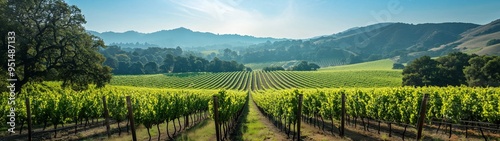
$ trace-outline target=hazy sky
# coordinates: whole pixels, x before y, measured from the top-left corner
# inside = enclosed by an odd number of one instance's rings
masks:
[[[466,22],[484,24],[500,18],[500,0],[299,0],[195,0],[65,0],[71,5],[78,5],[87,20],[86,29],[101,32],[109,31],[122,32],[132,30],[144,33],[149,33],[157,31],[185,27],[195,31],[208,32],[223,34],[233,34],[250,35],[260,37],[270,37],[299,39],[331,34],[343,31],[349,28],[383,22],[426,23],[453,22]]]

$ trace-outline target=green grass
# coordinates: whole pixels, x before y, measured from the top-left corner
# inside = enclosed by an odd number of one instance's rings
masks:
[[[324,68],[320,68],[319,72],[320,71],[350,71],[369,70],[392,70],[393,61],[389,59],[384,59],[382,60],[381,60],[366,62],[354,64],[338,66],[328,67]]]
[[[319,87],[326,87],[324,88],[333,87],[396,87],[401,85],[402,81],[402,70],[392,70],[393,61],[389,59],[383,59],[385,60],[380,60],[355,64],[346,65],[329,67],[323,68],[315,72],[300,72],[304,77],[308,77],[315,81],[316,85]]]
[[[265,117],[259,114],[259,112],[255,104],[250,100],[247,104],[244,110],[245,110],[242,116],[241,125],[238,129],[237,132],[238,135],[235,140],[255,141],[272,140],[277,140],[276,137],[271,129],[263,123],[263,120],[265,120]]]
[[[312,87],[327,88],[353,87],[396,87],[401,85],[402,81],[401,77],[402,77],[401,71],[393,71],[371,70],[367,70],[365,71],[349,71],[327,72],[299,72],[305,77],[310,78],[308,82],[309,84],[316,84]]]
[[[195,141],[202,140],[206,141],[211,140],[216,140],[215,123],[213,120],[209,119],[207,120],[205,120],[191,128],[184,132],[182,132],[180,136],[175,139],[177,141]]]

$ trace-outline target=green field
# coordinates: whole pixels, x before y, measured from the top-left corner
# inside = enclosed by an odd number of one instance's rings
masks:
[[[111,81],[111,85],[135,86],[140,87],[178,88],[203,89],[224,89],[247,90],[279,89],[300,88],[328,88],[351,87],[393,87],[401,85],[401,70],[392,70],[392,60],[382,60],[357,64],[322,68],[317,71],[275,71],[271,72],[257,71],[249,72],[245,71],[235,72],[211,73],[192,73],[170,74],[140,75],[132,75],[114,76]]]

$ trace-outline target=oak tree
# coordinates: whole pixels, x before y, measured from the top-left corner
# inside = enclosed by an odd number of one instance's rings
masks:
[[[82,25],[86,23],[85,19],[80,9],[75,6],[70,6],[62,0],[2,0],[0,6],[3,14],[0,14],[3,23],[0,27],[1,34],[5,39],[6,31],[14,31],[16,40],[15,44],[16,48],[16,66],[15,77],[19,80],[16,84],[16,90],[20,91],[22,86],[30,82],[40,82],[46,80],[48,74],[54,75],[52,79],[62,81],[63,86],[68,86],[76,90],[82,90],[88,88],[89,84],[95,84],[99,87],[102,87],[111,80],[111,68],[103,65],[105,58],[98,52],[99,48],[104,47],[104,42],[99,38],[88,33]],[[6,53],[6,48],[2,47],[2,54]],[[2,44],[5,45],[6,40],[1,40]],[[4,55],[2,60],[6,60]]]

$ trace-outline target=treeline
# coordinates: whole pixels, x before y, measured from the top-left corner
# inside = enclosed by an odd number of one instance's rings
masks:
[[[459,52],[455,52],[436,59],[432,59],[428,56],[421,57],[413,61],[403,69],[403,85],[414,86],[458,86],[463,85],[485,87],[491,86],[492,87],[496,87],[500,86],[500,56],[486,56],[470,55]]]
[[[288,40],[282,41],[268,42],[249,46],[248,48],[237,50],[226,49],[219,51],[219,54],[210,54],[205,57],[210,58],[218,57],[222,60],[233,60],[244,63],[258,63],[274,61],[304,60],[313,61],[328,59],[335,59],[340,60],[343,62],[359,62],[364,61],[361,56],[357,56],[345,50],[336,48],[329,45],[318,45],[313,43],[309,41],[295,40]],[[372,59],[381,59],[379,57]]]
[[[320,68],[320,66],[314,63],[309,63],[306,61],[301,61],[299,64],[292,67],[287,70],[294,71],[314,71]],[[273,66],[269,67],[265,67],[264,66],[263,71],[284,71],[285,69],[283,67],[279,66]]]
[[[180,47],[172,48],[168,48],[150,47],[146,49],[142,49],[138,48],[133,51],[125,51],[117,46],[110,46],[107,48],[100,51],[106,58],[104,65],[111,66],[113,74],[146,74],[167,73],[190,72],[222,72],[241,71],[246,69],[244,65],[236,62],[237,61],[225,61],[215,58],[212,61],[186,53],[184,53]]]

